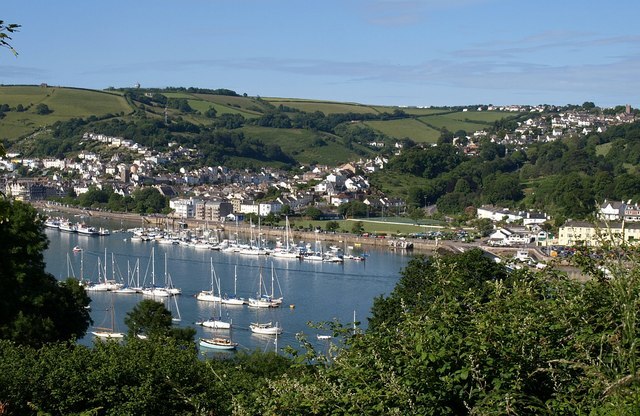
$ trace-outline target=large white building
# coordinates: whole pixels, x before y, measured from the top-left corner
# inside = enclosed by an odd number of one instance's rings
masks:
[[[623,222],[600,222],[596,224],[584,221],[569,221],[559,228],[558,244],[565,246],[583,245],[588,246],[601,246],[604,242],[616,245],[624,243],[629,243],[633,244],[640,241],[640,223],[636,222],[629,223]]]

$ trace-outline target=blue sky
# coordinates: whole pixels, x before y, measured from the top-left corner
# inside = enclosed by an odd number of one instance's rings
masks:
[[[139,82],[143,87],[190,86],[205,88],[227,88],[252,95],[317,99],[389,105],[546,104],[580,104],[590,100],[601,106],[640,105],[640,1],[634,0],[607,2],[588,0],[322,0],[188,0],[70,1],[4,0],[0,20],[23,25],[19,33],[14,33],[12,43],[19,54],[16,59],[7,51],[0,53],[0,84],[48,84],[92,88],[127,87]]]

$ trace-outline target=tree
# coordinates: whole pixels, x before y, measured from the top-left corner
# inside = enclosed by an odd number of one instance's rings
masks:
[[[362,221],[355,221],[352,226],[351,233],[358,235],[361,234],[364,230],[364,229]]]
[[[43,103],[40,103],[36,105],[35,110],[36,114],[41,115],[46,115],[51,113],[52,111],[47,105]]]
[[[373,311],[374,318],[366,332],[347,337],[345,349],[329,354],[310,351],[311,361],[332,363],[273,381],[268,390],[261,392],[264,413],[277,413],[278,409],[286,409],[291,414],[371,414],[415,414],[428,415],[541,414],[638,414],[640,386],[637,382],[638,311],[640,307],[640,271],[637,257],[617,256],[606,264],[613,267],[611,279],[599,278],[590,252],[578,253],[585,272],[590,268],[591,279],[585,282],[568,279],[553,271],[533,272],[524,270],[507,273],[504,267],[483,256],[479,250],[466,254],[413,259],[403,272],[401,279],[389,298],[376,300]],[[609,246],[599,254],[612,253]]]
[[[322,215],[323,214],[321,210],[313,206],[311,206],[306,209],[305,210],[303,214],[306,218],[308,218],[312,220],[318,220]]]
[[[0,299],[0,338],[12,340],[20,344],[39,346],[43,343],[81,338],[85,333],[91,321],[87,307],[90,300],[77,280],[71,279],[60,283],[50,274],[45,271],[43,252],[48,244],[44,229],[43,221],[31,205],[0,198],[0,284],[3,289],[3,295]]]
[[[217,113],[216,109],[214,107],[210,107],[205,111],[204,115],[208,118],[212,118],[212,119],[216,117]]]
[[[129,337],[135,337],[142,334],[152,337],[166,335],[172,323],[171,313],[166,309],[162,303],[149,299],[144,299],[133,308],[127,315],[124,321],[128,328]]]
[[[13,48],[9,42],[13,38],[9,34],[17,32],[21,25],[15,24],[6,24],[4,21],[0,20],[0,46],[8,48],[16,57],[18,55],[17,51]]]
[[[150,187],[146,187],[135,191],[132,195],[136,205],[135,210],[140,213],[160,213],[167,209],[169,205],[168,198],[164,197],[156,188]]]
[[[325,225],[325,227],[326,231],[333,232],[339,229],[340,226],[338,222],[336,221],[328,221]]]
[[[125,323],[128,328],[128,335],[133,338],[143,334],[152,340],[160,338],[169,337],[184,342],[192,342],[196,332],[193,328],[176,328],[172,327],[172,319],[171,312],[166,309],[163,304],[151,299],[144,299],[129,312],[125,318]]]
[[[418,220],[424,218],[425,213],[423,209],[421,208],[414,208],[409,211],[409,217],[413,220],[415,224],[418,224]]]
[[[353,218],[366,217],[368,212],[369,207],[364,203],[360,201],[355,200],[340,205],[338,208],[338,212],[346,218]]]

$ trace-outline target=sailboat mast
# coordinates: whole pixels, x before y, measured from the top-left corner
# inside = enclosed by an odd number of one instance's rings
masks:
[[[155,268],[154,251],[154,247],[152,247],[151,259],[152,265],[152,286],[155,287]]]
[[[354,309],[353,314],[353,335],[357,334],[356,333],[356,312]]]
[[[274,266],[272,261],[271,274],[271,281],[272,285],[271,296],[271,300],[275,299],[274,298]]]
[[[234,296],[237,296],[237,265],[235,265],[234,270]]]
[[[104,271],[103,273],[105,284],[107,280],[107,248],[105,248],[104,261]]]

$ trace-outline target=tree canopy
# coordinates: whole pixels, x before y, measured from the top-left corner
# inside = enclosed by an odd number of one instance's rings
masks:
[[[43,252],[47,247],[48,243],[44,230],[43,221],[32,206],[18,201],[13,202],[0,197],[0,285],[3,289],[3,295],[0,299],[0,338],[12,340],[21,344],[37,346],[47,342],[76,339],[84,335],[91,321],[87,310],[90,300],[77,280],[69,279],[63,282],[58,282],[55,277],[45,271]]]

